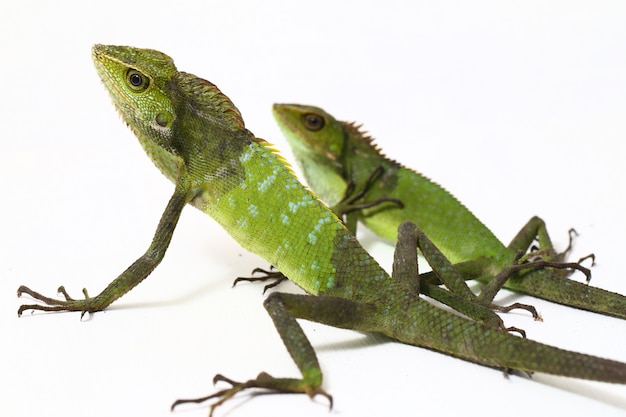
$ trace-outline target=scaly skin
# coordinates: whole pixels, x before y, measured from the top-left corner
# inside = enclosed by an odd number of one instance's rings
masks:
[[[393,241],[397,238],[397,228],[405,219],[415,223],[435,244],[452,263],[469,262],[464,272],[465,277],[489,281],[501,270],[512,263],[520,250],[525,252],[535,239],[539,239],[544,260],[562,261],[562,257],[555,254],[543,221],[534,216],[508,247],[499,241],[491,231],[448,191],[426,177],[384,156],[371,138],[359,130],[359,126],[338,120],[318,107],[294,104],[275,104],[273,108],[274,115],[287,138],[311,188],[329,205],[339,205],[350,182],[362,187],[375,169],[382,168],[382,175],[366,192],[362,202],[374,201],[381,198],[391,198],[401,201],[403,207],[388,203],[352,212],[349,216],[355,225],[357,219],[380,236]],[[626,297],[568,279],[566,271],[548,268],[522,272],[514,275],[503,284],[506,288],[562,304],[626,319]]]
[[[189,74],[177,71],[171,58],[157,51],[127,47],[95,45],[93,49],[93,58],[98,72],[122,116],[155,164],[176,186],[149,250],[95,298],[54,300],[22,286],[19,291],[30,295],[44,303],[22,306],[19,310],[61,310],[87,312],[102,310],[145,278],[162,258],[183,207],[188,203],[212,216],[245,248],[262,256],[277,267],[310,295],[274,293],[266,299],[265,306],[288,350],[302,373],[302,378],[275,378],[263,373],[247,382],[239,383],[219,375],[215,379],[230,382],[233,386],[208,397],[217,399],[211,410],[242,390],[257,387],[273,392],[292,392],[331,397],[321,389],[322,374],[314,351],[295,318],[303,318],[341,327],[383,333],[404,342],[426,347],[485,365],[621,383],[626,383],[626,364],[558,349],[511,335],[496,327],[467,319],[433,306],[419,297],[416,246],[432,256],[433,269],[444,272],[453,267],[429,243],[424,235],[411,223],[404,223],[391,278],[364,249],[336,216],[297,180],[285,161],[265,142],[246,130],[239,111],[213,84]],[[201,400],[178,400],[174,405]]]

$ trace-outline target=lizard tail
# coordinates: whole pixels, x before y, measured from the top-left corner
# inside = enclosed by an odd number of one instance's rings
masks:
[[[504,331],[469,320],[439,309],[426,302],[418,302],[413,306],[417,310],[408,313],[409,325],[385,326],[387,335],[407,343],[432,349],[456,357],[491,367],[530,372],[537,372],[583,379],[614,383],[626,384],[626,363],[562,349],[510,334]]]
[[[552,271],[549,277],[546,276],[547,272],[543,271],[534,271],[530,273],[513,277],[505,284],[506,288],[557,303],[610,316],[626,319],[626,296],[572,280],[564,276],[560,276]]]
[[[462,350],[462,352],[473,353],[474,358],[466,357],[466,358],[486,365],[529,372],[538,372],[575,378],[614,383],[626,384],[626,363],[571,351],[551,346],[496,330],[486,331],[483,327],[482,331],[473,332],[469,339],[472,348],[469,352]]]
[[[532,372],[539,372],[583,379],[614,383],[626,384],[626,364],[620,362],[591,355],[570,351],[550,346],[533,341],[519,338],[520,343],[514,343],[516,352],[506,363],[509,368]]]

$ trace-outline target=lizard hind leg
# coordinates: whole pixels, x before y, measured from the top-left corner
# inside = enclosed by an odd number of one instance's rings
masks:
[[[509,311],[513,309],[523,309],[529,311],[536,320],[540,317],[536,310],[533,306],[517,303],[511,306],[504,307],[493,304],[493,298],[486,299],[475,295],[466,284],[465,279],[457,269],[457,265],[453,265],[428,237],[413,222],[407,221],[398,226],[398,240],[395,251],[392,277],[413,294],[424,294],[465,315],[488,326],[511,332],[517,332],[525,337],[525,331],[512,327],[505,327],[503,321],[494,311]],[[418,271],[417,248],[420,249],[435,274],[448,290],[427,282],[421,283],[421,276]]]
[[[568,246],[562,251],[557,253],[554,248],[545,223],[541,218],[534,216],[522,227],[518,233],[509,244],[507,248],[512,251],[517,252],[522,251],[524,254],[521,260],[542,259],[548,261],[565,263],[567,258],[573,247],[574,238],[578,236],[577,230],[571,228],[568,232]],[[592,267],[595,263],[595,254],[590,254],[579,259],[577,263],[581,263],[590,258]],[[534,246],[532,242],[537,242],[539,246]]]
[[[218,374],[214,377],[214,382],[226,382],[232,386],[201,398],[178,400],[173,404],[172,408],[185,403],[200,403],[211,400],[216,400],[210,406],[211,412],[241,392],[252,389],[259,389],[266,394],[295,393],[305,394],[312,398],[320,395],[327,398],[332,408],[332,397],[321,388],[322,380],[322,373],[314,349],[296,319],[304,319],[342,328],[369,331],[374,330],[378,324],[376,310],[372,305],[337,297],[304,295],[275,292],[269,295],[265,301],[264,305],[288,351],[301,373],[301,378],[276,378],[263,371],[255,378],[242,382],[235,381]]]

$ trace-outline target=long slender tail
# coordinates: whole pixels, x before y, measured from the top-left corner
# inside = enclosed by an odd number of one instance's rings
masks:
[[[553,271],[549,277],[545,276],[549,270],[533,271],[511,278],[504,287],[550,301],[569,306],[615,317],[626,319],[626,296],[591,286],[560,276]]]
[[[533,341],[519,338],[519,343],[514,343],[513,347],[517,352],[507,361],[510,368],[533,372],[539,372],[565,376],[569,377],[615,383],[626,383],[626,364],[612,360],[566,350],[550,346]]]
[[[477,325],[479,332],[474,332],[468,337],[476,356],[472,358],[467,358],[487,365],[523,371],[544,373],[583,379],[626,384],[626,363],[562,349],[512,335],[506,332],[490,329],[486,331],[483,325]]]
[[[406,310],[405,315],[410,325],[395,323],[394,330],[386,331],[387,335],[411,344],[425,347],[467,360],[488,366],[499,368],[543,373],[597,381],[626,384],[626,363],[561,349],[516,336],[501,330],[472,321],[442,310],[423,300]]]

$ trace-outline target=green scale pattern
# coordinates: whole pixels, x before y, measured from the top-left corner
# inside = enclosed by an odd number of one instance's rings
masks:
[[[308,293],[319,294],[335,286],[338,271],[332,261],[335,246],[334,242],[337,236],[350,236],[331,211],[324,207],[312,193],[301,186],[293,174],[278,155],[257,141],[252,141],[240,156],[239,163],[244,167],[245,175],[240,184],[219,197],[216,203],[206,207],[206,212],[219,222],[244,248],[263,257]],[[298,258],[300,262],[293,261]]]

